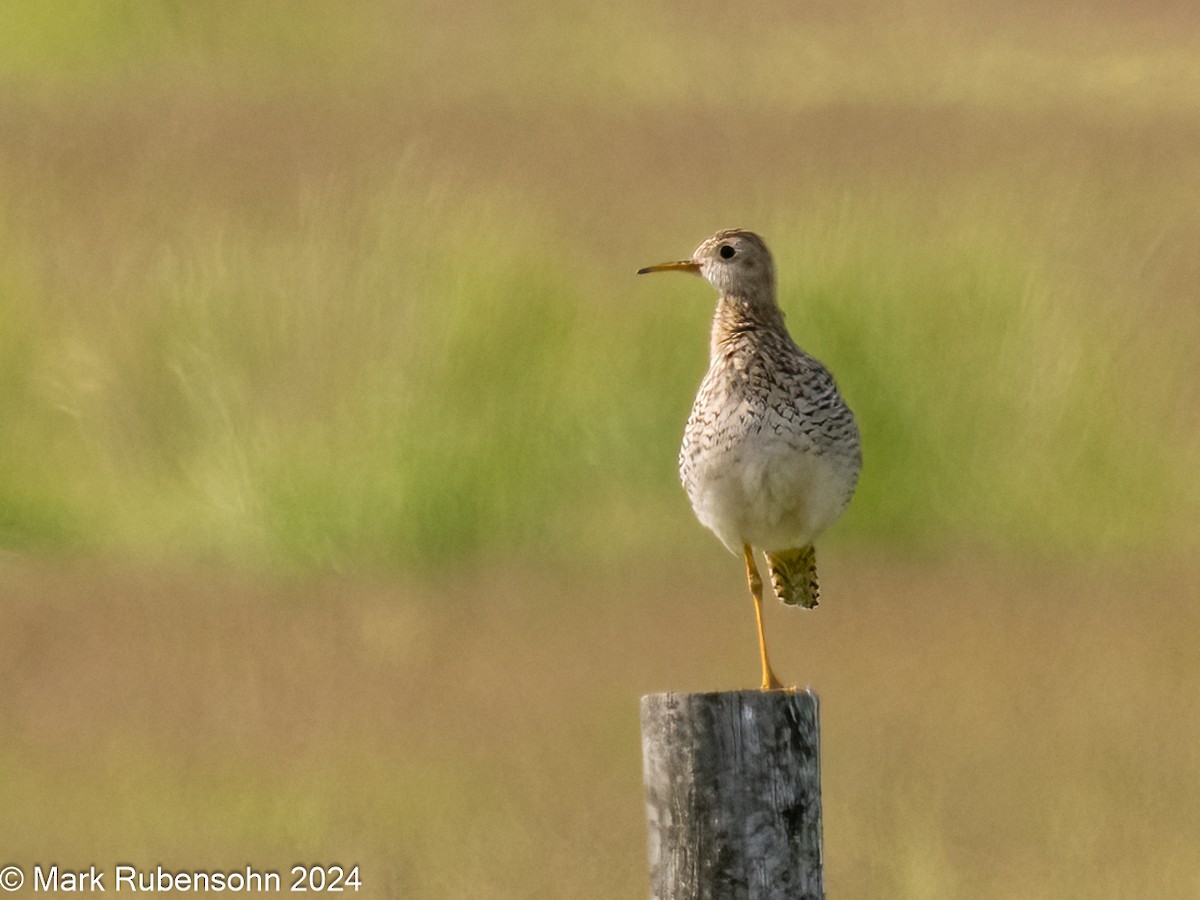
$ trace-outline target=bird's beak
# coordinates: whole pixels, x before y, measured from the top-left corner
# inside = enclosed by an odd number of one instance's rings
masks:
[[[678,270],[691,272],[698,275],[702,269],[698,261],[690,260],[685,260],[666,262],[642,268],[637,271],[638,275],[664,271]]]

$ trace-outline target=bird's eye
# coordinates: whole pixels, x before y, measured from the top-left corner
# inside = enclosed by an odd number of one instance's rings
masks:
[[[727,260],[732,259],[736,254],[736,249],[732,246],[727,244],[721,246],[719,250],[719,254],[721,258]]]

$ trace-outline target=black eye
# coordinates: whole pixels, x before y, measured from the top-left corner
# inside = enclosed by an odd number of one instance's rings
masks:
[[[722,245],[719,250],[719,254],[722,259],[728,260],[733,258],[736,254],[736,250],[730,245]]]

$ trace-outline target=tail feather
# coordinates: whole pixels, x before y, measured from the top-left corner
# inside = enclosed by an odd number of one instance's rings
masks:
[[[779,600],[788,605],[797,605],[807,608],[814,608],[818,603],[819,594],[815,558],[815,549],[811,544],[802,548],[770,552],[765,553],[774,591]]]

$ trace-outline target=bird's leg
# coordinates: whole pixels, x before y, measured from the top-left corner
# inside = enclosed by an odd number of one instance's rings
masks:
[[[762,602],[762,593],[763,583],[756,565],[751,547],[748,543],[743,545],[744,558],[746,566],[749,588],[754,601],[762,668],[762,690],[783,689],[784,685],[777,679],[770,666],[767,650],[763,625]]]

